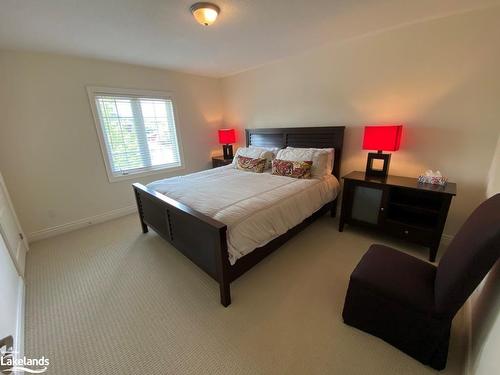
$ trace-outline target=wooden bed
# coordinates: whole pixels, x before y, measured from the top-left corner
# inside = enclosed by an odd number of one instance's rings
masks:
[[[226,225],[158,192],[154,191],[139,183],[134,183],[133,187],[135,195],[143,233],[147,233],[149,226],[219,283],[221,304],[226,307],[231,303],[230,288],[230,283],[279,247],[295,234],[329,210],[332,216],[336,214],[337,199],[327,204],[308,218],[284,234],[265,245],[256,249],[239,259],[234,265],[230,265],[226,237]],[[289,146],[294,147],[335,148],[334,168],[332,173],[339,179],[344,130],[343,126],[329,127],[270,128],[264,129],[246,129],[246,145],[277,147],[283,148]]]

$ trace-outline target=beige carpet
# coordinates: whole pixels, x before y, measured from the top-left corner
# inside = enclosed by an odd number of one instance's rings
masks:
[[[33,244],[27,258],[26,352],[29,356],[44,355],[50,359],[49,374],[388,374],[428,374],[437,372],[419,363],[380,340],[343,324],[341,312],[349,275],[370,243],[379,242],[405,248],[410,253],[425,258],[425,250],[347,228],[344,233],[337,232],[337,222],[326,215],[232,284],[233,303],[228,309],[220,306],[217,284],[154,233],[142,235],[136,215],[131,216],[87,228]],[[447,374],[461,374],[465,332],[461,313],[454,322]]]

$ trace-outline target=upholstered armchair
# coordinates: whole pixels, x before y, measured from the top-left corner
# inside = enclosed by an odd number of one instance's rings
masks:
[[[429,263],[382,245],[372,245],[363,257],[351,275],[343,312],[343,318],[345,323],[381,338],[419,361],[436,369],[440,370],[445,368],[447,360],[450,332],[452,321],[457,312],[500,257],[500,193],[481,204],[471,215],[457,233],[437,267]]]

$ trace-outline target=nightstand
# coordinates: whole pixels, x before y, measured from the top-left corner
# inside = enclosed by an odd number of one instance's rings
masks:
[[[233,158],[226,159],[225,160],[223,156],[214,156],[216,157],[212,157],[212,164],[213,168],[219,167],[231,164],[233,160]]]
[[[352,172],[343,177],[344,181],[341,215],[339,223],[339,231],[343,231],[345,223],[367,228],[373,228],[408,241],[429,247],[429,260],[434,263],[452,198],[456,195],[456,183],[448,183],[444,186],[418,183],[417,178],[402,177],[390,175],[384,178],[372,177],[367,177],[364,172]]]

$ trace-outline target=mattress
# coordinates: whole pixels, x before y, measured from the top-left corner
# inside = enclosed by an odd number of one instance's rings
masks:
[[[227,225],[227,235],[229,258],[232,265],[240,258],[285,233],[318,210],[327,203],[335,199],[339,191],[339,182],[332,174],[322,178],[301,179],[272,175],[270,171],[263,173],[255,173],[237,170],[233,164],[196,173],[159,180],[148,184],[147,187],[182,203]]]

